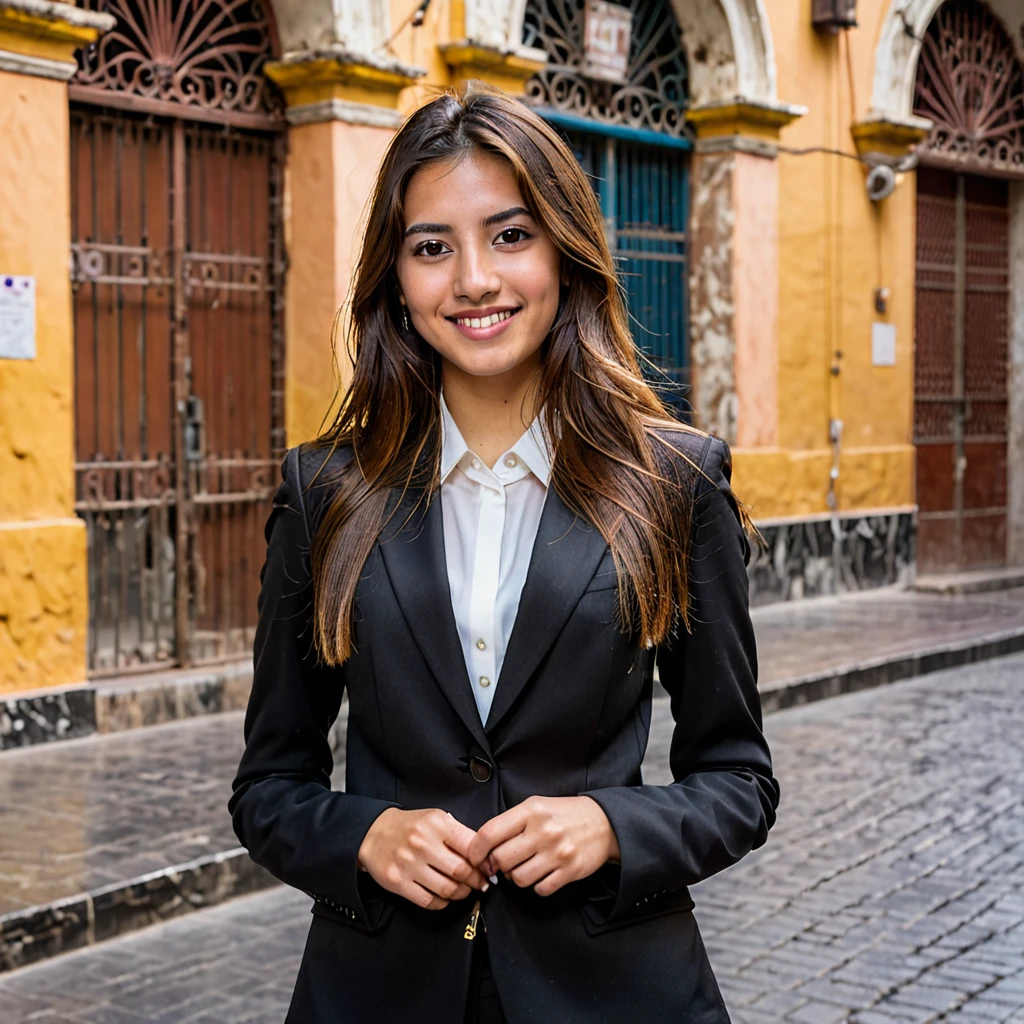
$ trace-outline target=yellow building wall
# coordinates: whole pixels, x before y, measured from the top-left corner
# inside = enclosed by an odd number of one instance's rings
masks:
[[[85,677],[85,637],[87,614],[86,546],[85,523],[74,515],[73,346],[68,262],[70,247],[69,133],[67,93],[64,83],[0,71],[0,237],[0,274],[34,275],[37,289],[37,357],[32,360],[0,359],[0,693],[78,681]]]
[[[915,228],[915,175],[904,174],[894,194],[880,204],[871,203],[865,190],[867,167],[853,159],[826,153],[779,154],[778,448],[739,448],[735,453],[737,490],[762,518],[825,512],[832,458],[829,437],[829,419],[842,419],[844,426],[837,493],[839,510],[892,508],[914,503],[914,451],[912,445]],[[782,149],[824,148],[856,155],[850,127],[866,115],[870,100],[875,48],[888,4],[882,0],[859,0],[859,27],[842,36],[819,35],[810,28],[810,0],[766,0],[777,60],[779,97],[808,106],[809,112],[781,133]],[[898,337],[895,367],[872,366],[871,331],[875,319],[895,324]],[[875,288],[887,287],[891,294],[886,314],[875,313]]]

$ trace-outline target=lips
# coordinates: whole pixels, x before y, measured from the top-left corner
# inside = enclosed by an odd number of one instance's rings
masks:
[[[476,342],[482,342],[491,340],[504,332],[523,307],[496,309],[492,307],[490,310],[480,310],[481,316],[445,317],[464,336]]]

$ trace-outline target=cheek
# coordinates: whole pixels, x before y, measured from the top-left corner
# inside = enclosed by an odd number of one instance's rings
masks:
[[[411,310],[427,314],[431,308],[438,304],[439,296],[443,296],[448,283],[442,264],[423,264],[410,260],[399,260],[396,266],[396,275],[403,295]]]
[[[520,285],[522,294],[529,300],[538,316],[553,319],[556,312],[560,293],[559,278],[559,263],[557,259],[543,258],[534,263],[523,275]]]

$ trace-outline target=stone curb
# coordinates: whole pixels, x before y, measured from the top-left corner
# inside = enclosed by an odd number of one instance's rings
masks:
[[[823,673],[810,674],[766,686],[760,691],[763,712],[767,714],[816,701],[881,686],[919,676],[1024,651],[1024,628],[997,632],[984,636],[937,646],[905,655],[887,656]]]
[[[278,885],[278,881],[251,860],[243,848],[235,848],[47,904],[14,911],[0,917],[0,973],[22,967],[187,913],[216,905],[229,899]]]
[[[208,714],[245,709],[252,683],[252,663],[250,659],[204,669],[124,677],[76,686],[14,694],[0,695],[0,752],[51,742],[174,722]]]

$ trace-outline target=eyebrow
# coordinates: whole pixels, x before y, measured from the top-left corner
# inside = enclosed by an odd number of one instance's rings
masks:
[[[528,209],[522,206],[516,206],[484,218],[482,225],[486,227],[490,227],[515,216],[526,216],[532,219],[532,215]],[[418,223],[410,226],[404,231],[404,238],[412,235],[421,233],[438,234],[452,232],[452,226],[440,223]]]

